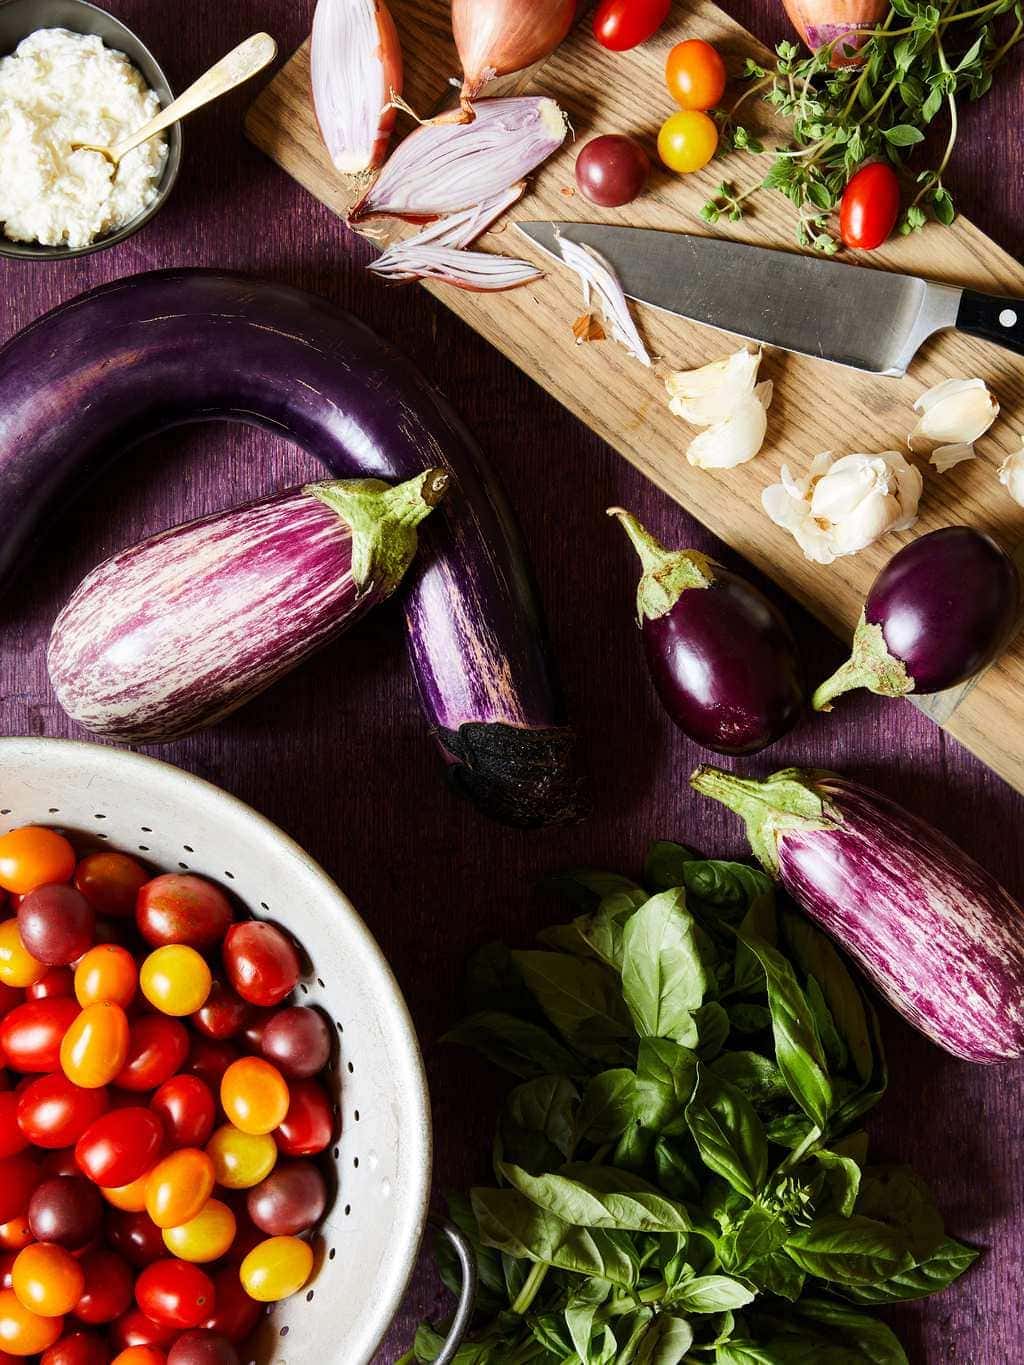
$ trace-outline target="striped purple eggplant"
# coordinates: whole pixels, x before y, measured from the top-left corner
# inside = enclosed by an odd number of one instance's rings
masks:
[[[990,875],[947,838],[879,793],[832,774],[789,768],[760,781],[701,766],[690,780],[696,791],[719,801],[744,818],[753,853],[811,918],[832,935],[874,981],[883,995],[910,1023],[950,1053],[970,1061],[990,1063],[1024,1056],[1024,911]]]
[[[433,470],[395,487],[373,480],[324,482],[292,490],[171,528],[111,557],[87,575],[55,621],[48,645],[47,666],[57,698],[68,715],[92,732],[126,742],[167,742],[219,721],[272,684],[394,592],[417,551],[417,526],[442,498],[450,481],[445,471]]]
[[[407,621],[409,650],[424,711],[455,785],[494,818],[525,827],[576,818],[583,804],[572,730],[566,727],[532,580],[513,518],[480,453],[453,413],[409,364],[361,323],[324,300],[284,286],[210,270],[171,270],[119,280],[72,300],[24,329],[0,353],[0,583],[10,583],[49,517],[65,510],[79,489],[114,456],[160,429],[216,417],[264,426],[313,452],[334,478],[374,477],[397,484],[439,465],[454,479],[446,504],[422,529],[419,555],[399,595]]]

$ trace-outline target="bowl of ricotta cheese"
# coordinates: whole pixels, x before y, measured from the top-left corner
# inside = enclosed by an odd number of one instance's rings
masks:
[[[0,255],[33,259],[65,259],[109,247],[138,231],[166,201],[176,178],[181,158],[181,132],[178,124],[126,154],[115,167],[103,154],[78,145],[111,146],[140,127],[173,98],[169,84],[152,53],[123,23],[86,0],[0,0]]]

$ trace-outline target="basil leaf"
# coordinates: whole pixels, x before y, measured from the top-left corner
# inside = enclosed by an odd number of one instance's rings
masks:
[[[813,1341],[802,1344],[794,1340],[787,1341],[776,1339],[765,1344],[744,1340],[733,1340],[716,1346],[715,1365],[825,1365],[816,1345]]]
[[[881,1321],[826,1299],[808,1297],[798,1301],[795,1312],[802,1318],[828,1329],[829,1335],[837,1337],[840,1343],[857,1351],[862,1359],[876,1365],[909,1365],[906,1354],[893,1332]]]
[[[742,1050],[729,1052],[715,1059],[709,1066],[715,1075],[740,1089],[755,1106],[769,1103],[789,1094],[785,1081],[774,1061],[758,1053]]]
[[[623,936],[626,923],[648,897],[642,890],[611,894],[604,898],[593,913],[579,918],[574,922],[574,926],[582,941],[593,954],[617,972],[621,973],[623,955]]]
[[[726,1010],[716,1001],[708,1001],[692,1013],[697,1027],[698,1039],[696,1050],[702,1061],[709,1062],[719,1054],[727,1041],[730,1033],[730,1020]]]
[[[771,1025],[771,1015],[767,1007],[752,1003],[743,1002],[726,1007],[732,1030],[737,1033],[754,1034],[767,1030]]]
[[[819,983],[811,976],[807,978],[806,995],[829,1068],[835,1072],[845,1071],[849,1061],[849,1053],[844,1041],[840,1035]]]
[[[719,1253],[724,1266],[732,1272],[745,1272],[747,1267],[780,1249],[785,1243],[789,1235],[788,1223],[780,1213],[755,1204],[749,1207],[730,1230],[719,1241]]]
[[[660,1134],[677,1136],[686,1132],[685,1107],[691,1097],[696,1079],[697,1057],[692,1051],[667,1039],[647,1038],[641,1040],[637,1059],[635,1110],[637,1119],[646,1127]]]
[[[548,947],[568,955],[584,958],[593,958],[597,956],[582,935],[576,923],[555,925],[542,930],[537,936],[538,940]]]
[[[598,1145],[617,1140],[626,1129],[637,1107],[637,1077],[629,1068],[618,1068],[599,1073],[587,1085],[576,1119],[576,1142],[585,1141]]]
[[[793,1233],[785,1245],[786,1253],[809,1274],[845,1285],[873,1285],[910,1268],[915,1263],[903,1238],[882,1222],[856,1214],[849,1218],[838,1215],[828,1215]]]
[[[722,1177],[739,1193],[752,1201],[763,1185],[767,1171],[767,1146],[762,1125],[749,1101],[740,1090],[720,1078],[702,1065],[698,1065],[696,1089],[686,1111],[687,1122],[705,1164]]]
[[[617,1144],[612,1159],[615,1167],[637,1172],[643,1170],[647,1164],[656,1141],[657,1135],[634,1119],[628,1125]]]
[[[687,864],[699,860],[699,855],[684,845],[676,842],[663,840],[652,843],[649,848],[644,863],[643,881],[646,887],[653,893],[679,887],[684,885],[684,870]]]
[[[778,1065],[794,1098],[815,1125],[824,1132],[832,1104],[833,1094],[824,1054],[807,998],[800,986],[790,964],[782,954],[768,944],[739,930],[738,935],[757,957],[765,971]]]
[[[696,944],[694,919],[685,908],[685,894],[676,888],[653,897],[635,912],[625,927],[622,972],[622,992],[637,1031],[643,1037],[665,1037],[687,1046],[695,1046],[699,1039],[692,1012],[701,1005],[707,985],[707,976]]]
[[[658,1181],[661,1187],[672,1197],[691,1202],[699,1202],[701,1193],[701,1187],[696,1175],[676,1144],[666,1137],[659,1137],[654,1147],[653,1158]]]
[[[614,975],[601,964],[550,952],[528,950],[513,953],[513,958],[522,971],[526,985],[552,1024],[577,1050],[601,1059],[615,1061],[626,1057],[624,1042],[632,1033]]]
[[[828,1197],[829,1210],[848,1217],[854,1212],[861,1183],[861,1169],[852,1158],[819,1147],[813,1154],[813,1160],[825,1170],[825,1191]],[[863,1209],[865,1213],[871,1214],[871,1209]]]
[[[672,1290],[667,1300],[672,1306],[694,1313],[711,1313],[739,1309],[754,1301],[755,1295],[748,1287],[739,1281],[726,1276],[714,1274],[694,1277],[681,1283]]]
[[[806,976],[813,978],[820,988],[835,1026],[848,1051],[858,1077],[865,1082],[871,1079],[875,1063],[874,1048],[867,1007],[862,993],[833,944],[802,916],[787,912],[782,917],[783,934],[790,951]]]
[[[904,1166],[879,1166],[864,1170],[860,1183],[857,1212],[885,1223],[901,1233],[916,1262],[926,1258],[944,1241],[945,1233],[942,1217],[926,1184],[911,1168]]]
[[[466,968],[465,983],[465,1002],[469,1012],[499,1012],[513,1014],[536,1013],[534,1003],[523,982],[522,975],[507,946],[499,942],[492,942],[479,947],[469,957]]]
[[[693,1343],[693,1331],[686,1319],[661,1312],[655,1319],[641,1340],[638,1351],[634,1357],[635,1365],[680,1365]]]
[[[907,1270],[898,1272],[881,1282],[868,1286],[840,1286],[837,1291],[855,1302],[867,1305],[876,1305],[920,1299],[945,1289],[969,1269],[979,1255],[979,1251],[947,1237],[931,1254]]]
[[[575,1111],[580,1099],[575,1085],[564,1076],[545,1076],[526,1082],[514,1088],[508,1096],[499,1126],[496,1148],[498,1161],[513,1161],[531,1170],[542,1170],[571,1157],[574,1145]]]
[[[644,1307],[624,1314],[616,1324],[616,1332],[619,1348],[618,1362],[626,1363],[635,1362],[637,1350],[654,1316],[653,1309]]]
[[[478,1311],[497,1312],[505,1305],[506,1287],[499,1255],[492,1249],[481,1246],[476,1220],[468,1197],[459,1191],[446,1195],[447,1215],[473,1247],[478,1276],[478,1290],[477,1303]],[[460,1292],[463,1274],[457,1254],[450,1240],[439,1231],[435,1241],[435,1254],[441,1279],[456,1296]]]
[[[594,869],[573,869],[551,875],[543,879],[542,887],[569,899],[581,910],[588,913],[594,910],[605,897],[622,892],[642,891],[634,881],[617,873]]]
[[[581,1227],[656,1233],[689,1232],[699,1225],[706,1226],[702,1215],[693,1215],[682,1205],[666,1198],[659,1193],[632,1189],[615,1192],[602,1192],[559,1174],[533,1176],[521,1168],[505,1163],[501,1169],[502,1175],[515,1189],[540,1208],[552,1213],[564,1222]]]
[[[477,1189],[470,1191],[483,1245],[492,1246],[512,1256],[550,1265],[578,1274],[597,1277],[632,1289],[637,1283],[639,1266],[627,1239],[613,1232],[587,1229],[571,1225],[549,1212],[539,1208],[514,1189]]]
[[[478,1342],[467,1342],[460,1347],[452,1361],[452,1365],[492,1365],[496,1365],[500,1357],[497,1351],[508,1351],[504,1344],[491,1339]],[[435,1361],[445,1346],[445,1339],[428,1324],[421,1324],[417,1329],[413,1348],[416,1361],[426,1363]]]
[[[591,1340],[593,1335],[594,1319],[598,1309],[607,1299],[612,1287],[606,1280],[584,1280],[568,1300],[564,1315],[572,1344],[581,1360],[589,1365],[591,1358]]]
[[[806,1275],[783,1251],[777,1250],[750,1262],[744,1271],[744,1275],[759,1289],[790,1301],[797,1301],[804,1290]]]
[[[473,1048],[494,1064],[523,1079],[552,1074],[577,1076],[584,1073],[584,1065],[543,1027],[528,1020],[498,1011],[487,1011],[472,1015],[443,1036],[442,1041],[461,1044]]]
[[[775,887],[770,878],[759,869],[744,863],[713,859],[709,860],[692,860],[682,865],[683,884],[697,911],[720,919],[727,923],[737,923],[758,900],[774,905]]]
[[[528,1326],[533,1339],[554,1357],[560,1360],[572,1352],[573,1346],[561,1319],[553,1314],[534,1314],[528,1320]]]
[[[812,1134],[819,1131],[803,1113],[792,1113],[778,1116],[770,1120],[766,1125],[766,1135],[770,1142],[793,1149],[803,1144]]]

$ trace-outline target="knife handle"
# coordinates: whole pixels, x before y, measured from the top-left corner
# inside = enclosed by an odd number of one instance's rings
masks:
[[[955,324],[958,330],[994,343],[1024,356],[1024,299],[989,295],[964,288]]]

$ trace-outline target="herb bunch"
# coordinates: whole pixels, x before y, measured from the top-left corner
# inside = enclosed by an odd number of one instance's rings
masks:
[[[580,871],[558,879],[580,912],[575,920],[542,933],[543,949],[513,952],[494,944],[475,955],[469,990],[479,1009],[449,1035],[519,1078],[504,1106],[492,1156],[496,1185],[449,1198],[450,1215],[475,1246],[481,1286],[474,1329],[456,1356],[457,1365],[794,1365],[906,1365],[898,1339],[864,1307],[923,1297],[945,1287],[968,1268],[978,1253],[948,1237],[928,1189],[908,1167],[869,1165],[861,1119],[885,1091],[886,1069],[873,1010],[828,939],[777,898],[770,879],[744,864],[703,860],[676,843],[652,846],[641,885],[615,874]],[[444,1334],[425,1322],[403,1362],[435,1360]],[[455,1256],[443,1241],[437,1250],[442,1277],[455,1290],[460,1279]]]
[[[955,216],[954,200],[943,180],[958,137],[960,101],[980,98],[991,86],[994,70],[1024,37],[1023,0],[950,0],[940,5],[924,0],[893,0],[885,21],[866,38],[860,64],[830,69],[834,43],[809,56],[792,40],[779,43],[771,69],[748,59],[744,74],[751,84],[730,110],[719,112],[722,146],[772,158],[764,178],[742,191],[727,181],[701,210],[704,221],[740,220],[749,199],[761,189],[775,189],[786,195],[798,209],[796,240],[830,255],[840,249],[828,223],[849,178],[866,160],[886,158],[901,169],[933,123],[945,117],[946,139],[936,163],[917,171],[915,192],[900,221],[899,230],[905,235],[921,228],[930,217],[948,226]],[[789,144],[768,148],[739,117],[744,104],[757,95],[792,122]]]

